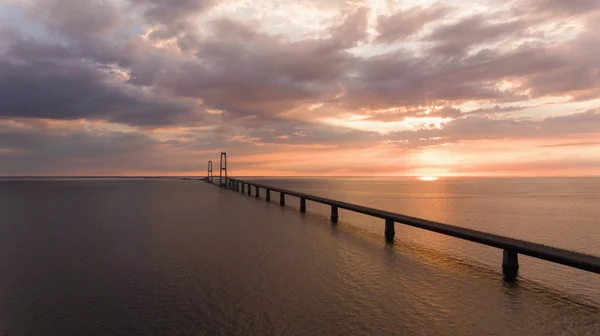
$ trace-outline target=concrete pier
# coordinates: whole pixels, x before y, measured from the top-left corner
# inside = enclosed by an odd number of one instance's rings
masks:
[[[266,189],[266,200],[268,203],[271,199],[270,194],[270,189]]]
[[[260,187],[256,186],[256,192],[255,197],[258,198],[260,197]]]
[[[300,212],[306,212],[306,199],[304,198],[300,198]]]
[[[333,223],[337,223],[339,218],[338,213],[338,207],[334,205],[332,205],[331,208],[331,220]]]
[[[385,237],[387,241],[392,241],[394,240],[395,232],[395,225],[393,220],[389,219],[385,219]]]
[[[280,193],[280,204],[281,206],[285,206],[285,193]]]
[[[519,267],[518,258],[518,253],[512,250],[508,249],[503,249],[503,261],[502,266],[503,274],[506,280],[513,281],[515,280],[518,274]]]

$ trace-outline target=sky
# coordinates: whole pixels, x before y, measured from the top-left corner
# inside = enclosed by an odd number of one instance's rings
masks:
[[[229,175],[242,176],[575,176],[600,175],[600,33],[600,0],[453,0],[439,1],[351,0],[1,0],[0,5],[0,175],[205,175],[208,159],[218,163],[220,151],[227,152]]]

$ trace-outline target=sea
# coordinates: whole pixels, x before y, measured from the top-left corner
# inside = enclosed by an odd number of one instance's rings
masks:
[[[396,236],[393,243],[386,242],[383,235],[383,220],[342,210],[338,224],[329,222],[329,207],[307,201],[307,213],[298,212],[299,200],[288,196],[285,208],[278,205],[279,195],[273,191],[271,201],[224,189],[200,181],[171,178],[0,178],[0,335],[454,335],[600,335],[600,275],[521,256],[518,281],[505,282],[500,271],[503,251],[396,223]],[[600,177],[559,178],[488,178],[446,177],[431,181],[410,177],[286,178],[246,177],[255,182],[594,255],[600,256]]]

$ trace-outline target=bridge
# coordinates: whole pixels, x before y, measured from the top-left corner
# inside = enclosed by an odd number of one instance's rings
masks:
[[[279,205],[286,206],[286,196],[299,198],[300,202],[299,212],[307,212],[307,201],[329,205],[331,210],[330,219],[333,224],[337,223],[339,219],[338,210],[343,209],[383,219],[384,237],[389,244],[394,242],[396,224],[403,224],[496,248],[502,249],[502,269],[505,280],[510,281],[516,280],[519,268],[518,256],[521,254],[535,258],[595,273],[600,275],[600,257],[580,253],[489,233],[400,214],[340,201],[248,181],[227,176],[227,162],[226,153],[221,153],[220,172],[217,184],[212,173],[212,160],[208,165],[208,176],[202,180],[236,192],[246,193],[250,196],[261,197],[261,190],[264,190],[264,197],[267,202],[271,202],[271,192],[279,192]]]

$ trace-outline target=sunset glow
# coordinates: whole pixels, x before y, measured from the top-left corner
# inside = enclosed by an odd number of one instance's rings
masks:
[[[600,175],[600,58],[590,56],[600,49],[600,1],[517,0],[506,4],[491,0],[420,1],[254,1],[238,0],[210,1],[96,0],[92,1],[10,0],[0,4],[0,89],[0,175],[204,175],[207,160],[216,160],[221,150],[229,154],[231,173],[238,176],[360,176],[571,176]]]
[[[438,177],[434,176],[422,176],[418,178],[420,179],[418,180],[427,181],[434,181],[438,180]]]

